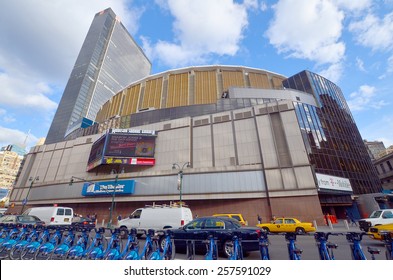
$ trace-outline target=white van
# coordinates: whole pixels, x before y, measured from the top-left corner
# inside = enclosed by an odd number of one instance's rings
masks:
[[[32,215],[36,216],[40,219],[45,222],[46,225],[71,225],[73,216],[73,209],[68,207],[52,206],[54,207],[37,207],[31,208],[27,210],[22,214],[27,215]]]
[[[132,228],[136,228],[139,235],[143,235],[143,231],[148,231],[149,229],[160,230],[172,228],[176,229],[190,222],[193,218],[191,210],[187,206],[174,204],[169,205],[158,205],[146,206],[143,208],[136,209],[129,217],[118,222],[118,227],[122,228],[126,227],[128,230]]]

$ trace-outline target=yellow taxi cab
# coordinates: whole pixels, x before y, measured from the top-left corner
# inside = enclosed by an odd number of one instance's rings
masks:
[[[224,217],[228,217],[236,220],[239,221],[242,226],[244,226],[248,225],[248,222],[243,218],[242,214],[215,214],[212,216]]]
[[[379,225],[371,227],[369,229],[368,233],[371,238],[382,241],[383,239],[381,232],[391,232],[391,235],[393,235],[393,223],[391,224]]]
[[[259,227],[268,232],[295,232],[298,234],[303,234],[307,232],[312,232],[316,231],[316,229],[313,225],[312,223],[304,222],[299,221],[298,219],[294,218],[282,217],[284,218],[276,218],[273,222],[269,223],[264,223],[258,224],[255,226]]]

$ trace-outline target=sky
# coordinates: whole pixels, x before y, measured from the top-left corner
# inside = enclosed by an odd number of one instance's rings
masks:
[[[234,0],[82,0],[14,0],[10,1],[2,0],[0,12],[0,147],[10,144],[22,145],[29,148],[35,145],[38,139],[46,136],[76,59],[95,14],[109,7],[115,12],[152,63],[152,74],[158,73],[175,68],[204,65],[239,65],[267,70],[289,77],[303,70],[308,70],[319,74],[337,84],[342,90],[363,139],[370,141],[383,141],[386,147],[393,144],[393,0]]]

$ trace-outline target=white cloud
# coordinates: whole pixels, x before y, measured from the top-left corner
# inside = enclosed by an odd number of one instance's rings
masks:
[[[246,1],[244,5],[235,3],[231,0],[219,0],[215,1],[205,0],[196,1],[188,0],[170,0],[166,1],[157,1],[161,6],[169,11],[175,20],[173,24],[174,40],[171,42],[161,40],[152,45],[146,37],[144,41],[144,49],[150,52],[152,58],[156,58],[167,65],[173,67],[185,66],[191,64],[203,63],[208,60],[210,55],[214,54],[219,56],[228,55],[232,56],[236,54],[240,47],[240,43],[243,37],[243,32],[248,25],[247,12],[247,8],[255,9],[256,1]]]
[[[330,66],[323,70],[319,71],[319,74],[322,76],[335,83],[338,83],[341,77],[344,70],[343,68],[344,68],[342,63],[334,63],[336,64],[331,64]]]
[[[359,111],[367,110],[371,108],[376,109],[380,109],[385,106],[389,104],[383,100],[379,99],[377,95],[377,90],[375,87],[367,85],[363,85],[361,86],[360,86],[358,91],[350,94],[350,98],[347,103],[349,107],[352,112]]]
[[[319,64],[335,64],[339,62],[343,59],[345,51],[345,44],[339,40],[342,33],[344,14],[336,5],[329,1],[315,0],[280,0],[273,8],[275,13],[274,18],[271,22],[266,34],[271,44],[281,53],[287,54],[291,57],[306,59],[313,61]]]
[[[384,51],[393,49],[393,13],[389,13],[382,18],[379,18],[373,14],[369,14],[362,19],[354,22],[349,25],[349,30],[355,34],[355,38],[358,43],[366,47],[370,47],[374,51]]]
[[[31,147],[33,146],[37,143],[38,139],[38,138],[31,134],[29,134],[29,135],[25,133],[15,129],[11,129],[0,126],[0,147],[2,147],[11,144],[15,144],[22,147],[23,147],[25,143],[27,147]]]
[[[356,65],[360,71],[361,70],[362,72],[366,72],[366,69],[364,68],[364,64],[363,60],[358,57],[356,57]]]
[[[354,1],[342,0],[333,0],[334,3],[339,7],[348,11],[357,12],[363,11],[371,6],[372,2],[372,0],[358,0]]]
[[[36,84],[32,80],[26,79],[21,80],[15,77],[11,77],[10,75],[6,74],[0,74],[1,93],[0,91],[1,101],[2,105],[14,107],[24,107],[38,111],[42,110],[49,111],[55,110],[57,108],[57,104],[46,96],[52,92],[49,86],[41,82]]]

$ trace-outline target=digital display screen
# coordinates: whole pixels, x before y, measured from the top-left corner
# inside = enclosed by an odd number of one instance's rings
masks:
[[[151,136],[130,134],[119,134],[109,134],[104,154],[105,156],[120,157],[154,157],[155,143],[155,136]]]
[[[102,159],[103,157],[103,152],[105,144],[106,137],[105,135],[99,139],[93,144],[89,157],[88,163],[91,163],[99,159]]]

